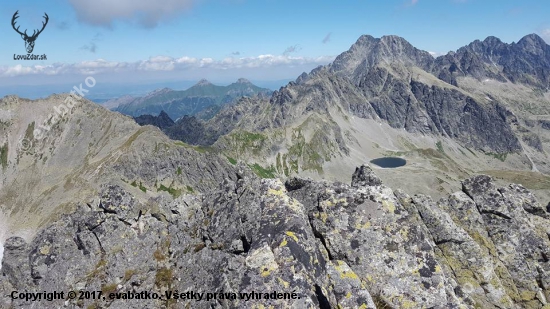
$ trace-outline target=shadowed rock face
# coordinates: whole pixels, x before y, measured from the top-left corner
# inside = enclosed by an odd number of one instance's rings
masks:
[[[423,194],[410,197],[401,191],[384,186],[368,166],[359,166],[353,175],[352,185],[293,178],[285,184],[278,180],[260,180],[244,166],[237,166],[234,181],[228,178],[220,183],[219,189],[203,195],[184,195],[176,199],[165,197],[151,199],[145,203],[118,185],[105,185],[95,204],[80,206],[74,213],[65,215],[42,230],[29,243],[15,236],[6,241],[0,280],[0,293],[8,295],[11,291],[100,290],[106,293],[136,291],[164,292],[173,290],[203,292],[296,292],[301,299],[287,300],[143,300],[114,300],[100,303],[115,308],[178,308],[182,307],[205,308],[250,308],[261,305],[278,307],[326,308],[542,308],[550,295],[549,215],[528,190],[518,185],[498,188],[489,176],[477,176],[463,181],[463,190],[436,202]],[[64,301],[41,303],[1,298],[0,308],[54,308],[63,305]],[[91,300],[69,301],[85,308],[98,302]]]
[[[162,110],[158,116],[148,115],[142,115],[138,117],[134,117],[134,120],[140,125],[152,125],[157,127],[163,130],[174,125],[174,122],[169,116],[166,112],[163,111]]]

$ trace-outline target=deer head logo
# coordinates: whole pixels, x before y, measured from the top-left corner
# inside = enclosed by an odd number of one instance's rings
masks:
[[[16,14],[18,14],[18,11],[16,11],[12,18],[12,19],[11,23],[14,30],[21,35],[21,36],[25,42],[25,47],[27,51],[27,53],[31,54],[34,48],[35,41],[40,33],[43,31],[47,24],[49,19],[48,15],[45,12],[45,16],[42,16],[45,18],[45,22],[43,22],[43,25],[41,30],[34,30],[32,35],[31,36],[27,35],[27,31],[26,29],[23,33],[19,31],[19,27],[18,25],[16,29],[16,19],[20,17]]]

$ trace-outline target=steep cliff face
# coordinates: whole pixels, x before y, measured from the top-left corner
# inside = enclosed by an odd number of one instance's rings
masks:
[[[452,83],[439,83],[430,72],[442,65],[427,52],[419,50],[402,38],[394,36],[387,36],[377,39],[363,35],[349,50],[338,57],[328,68],[331,73],[348,78],[364,94],[366,102],[370,103],[379,117],[387,121],[392,127],[418,133],[443,135],[459,141],[468,147],[501,153],[520,151],[522,148],[509,123],[515,120],[502,104],[485,100],[454,87]],[[477,76],[472,72],[465,72],[470,76]]]
[[[438,201],[423,195],[411,196],[385,186],[368,166],[360,166],[354,173],[351,184],[323,182],[294,178],[284,184],[278,180],[259,180],[244,166],[236,168],[234,177],[220,184],[219,189],[203,195],[185,195],[173,200],[169,197],[155,198],[142,202],[120,186],[106,184],[94,204],[81,204],[74,213],[66,215],[44,228],[30,243],[16,236],[7,240],[0,281],[0,291],[4,296],[13,291],[52,291],[91,290],[105,293],[154,292],[162,296],[163,300],[71,300],[68,305],[122,308],[213,308],[253,308],[259,306],[314,308],[543,308],[550,297],[549,229],[550,215],[527,190],[517,184],[497,188],[489,176],[477,176],[463,181],[463,190]],[[43,303],[3,298],[1,308],[50,308],[63,306],[65,300]],[[297,299],[239,299],[239,293],[296,292]],[[204,293],[201,299],[167,299],[166,292],[174,291]],[[206,299],[208,293],[235,293],[236,299]]]

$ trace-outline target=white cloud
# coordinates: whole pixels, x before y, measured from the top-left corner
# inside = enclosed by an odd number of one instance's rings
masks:
[[[427,52],[435,58],[438,57],[442,55],[445,55],[445,53],[437,52],[429,51]]]
[[[307,65],[319,65],[326,64],[334,60],[334,56],[310,57],[265,54],[254,57],[229,57],[222,60],[217,60],[210,58],[201,58],[185,57],[175,58],[167,56],[160,56],[150,57],[149,59],[136,62],[118,62],[101,59],[87,61],[71,64],[61,63],[57,63],[49,65],[35,65],[27,66],[17,65],[0,67],[0,77],[7,77],[33,75],[95,74],[108,73],[130,73],[140,71],[174,71],[174,72],[198,69],[226,70],[237,69],[265,69],[281,67],[291,67]]]
[[[148,60],[151,62],[169,62],[173,60],[173,58],[166,56],[154,56],[156,57],[152,57]]]
[[[25,67],[19,64],[11,67],[7,67],[3,73],[7,76],[26,75],[35,73],[35,69],[41,70],[41,68],[39,68]]]
[[[79,20],[94,25],[110,27],[115,20],[132,21],[137,21],[143,26],[149,28],[155,27],[162,19],[172,17],[192,7],[196,0],[97,0],[93,1],[87,0],[69,0],[76,12]]]

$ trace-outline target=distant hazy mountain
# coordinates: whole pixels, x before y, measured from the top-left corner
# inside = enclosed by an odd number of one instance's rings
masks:
[[[178,91],[166,88],[156,90],[143,97],[124,97],[108,101],[103,104],[106,107],[130,116],[136,117],[142,115],[159,115],[163,110],[173,119],[177,119],[185,115],[194,115],[206,109],[213,108],[217,112],[221,106],[232,102],[236,99],[245,96],[266,96],[272,94],[271,90],[253,85],[250,81],[242,78],[237,81],[227,86],[221,86],[215,85],[204,79],[199,82],[187,90]]]

